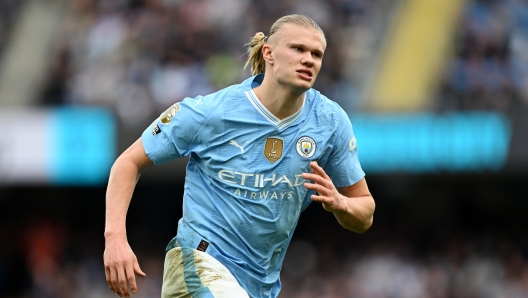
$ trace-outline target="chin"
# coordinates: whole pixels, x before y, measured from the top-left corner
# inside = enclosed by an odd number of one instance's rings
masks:
[[[303,88],[310,89],[313,85],[315,81],[315,79],[310,80],[312,81],[307,81],[303,79],[299,78],[295,78],[289,82],[291,83],[289,84],[296,86],[300,88]]]
[[[280,84],[284,86],[287,86],[292,90],[298,93],[303,93],[312,88],[313,84],[315,80],[310,81],[310,82],[296,78],[295,79],[289,80],[283,80]]]
[[[297,89],[303,89],[303,93],[304,92],[308,90],[313,87],[313,80],[312,82],[308,82],[304,81],[301,83],[297,83],[296,86]]]

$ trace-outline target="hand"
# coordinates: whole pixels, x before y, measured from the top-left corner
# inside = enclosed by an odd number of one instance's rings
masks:
[[[304,183],[304,187],[310,190],[314,190],[318,193],[313,195],[310,197],[313,201],[322,203],[324,209],[330,212],[346,211],[347,207],[346,198],[338,192],[330,178],[320,166],[313,160],[310,164],[313,173],[303,173],[302,177],[307,180],[313,181],[315,183]]]
[[[146,275],[140,268],[136,257],[126,240],[111,239],[110,242],[107,238],[104,254],[104,261],[106,280],[110,289],[121,297],[130,297],[129,287],[132,294],[136,294],[137,288],[135,274],[145,277]]]

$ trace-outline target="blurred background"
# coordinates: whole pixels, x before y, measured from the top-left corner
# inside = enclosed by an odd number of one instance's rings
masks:
[[[250,75],[242,69],[246,59],[245,45],[257,30],[267,33],[273,21],[286,14],[299,13],[312,17],[325,30],[328,46],[315,88],[340,104],[350,115],[358,142],[359,156],[377,205],[374,226],[361,236],[340,228],[333,215],[314,203],[302,215],[284,263],[282,275],[283,290],[280,297],[435,297],[528,297],[528,0],[267,0],[0,0],[0,205],[0,297],[116,297],[106,286],[103,266],[105,189],[111,164],[163,110],[183,98],[204,95],[240,81]],[[128,239],[148,277],[140,279],[137,297],[160,297],[164,248],[175,233],[181,210],[186,159],[181,159],[145,171],[137,187],[127,218]]]

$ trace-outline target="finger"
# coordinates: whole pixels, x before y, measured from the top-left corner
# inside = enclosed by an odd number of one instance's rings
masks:
[[[311,196],[312,201],[321,203],[326,204],[330,204],[331,202],[327,197],[315,194]]]
[[[132,294],[135,294],[137,290],[136,280],[135,277],[133,265],[132,263],[129,263],[127,267],[126,268],[126,274],[129,287],[130,285],[130,290]],[[125,297],[129,296],[128,290],[128,286],[125,290]]]
[[[118,281],[118,276],[117,271],[115,266],[111,266],[110,269],[110,275],[111,281],[112,291],[120,296],[121,296],[120,291],[120,289]]]
[[[319,184],[323,184],[327,187],[331,187],[331,183],[332,183],[330,178],[319,166],[319,169],[312,169],[312,173],[303,173],[302,176],[304,179],[313,181]]]
[[[311,169],[312,167],[312,172],[321,176],[326,179],[329,179],[329,177],[326,173],[323,168],[318,165],[316,161],[314,161],[310,163]]]
[[[324,182],[324,178],[319,175],[310,173],[304,173],[301,175],[303,179],[313,181],[319,184],[325,183]]]
[[[110,289],[110,290],[114,291],[113,288],[111,280],[111,274],[109,266],[105,264],[105,275],[107,283]]]
[[[312,161],[311,163],[310,161],[310,167],[312,168],[312,172],[318,174],[323,177],[325,178],[329,178],[329,177],[326,173],[322,167],[320,167],[316,161]]]
[[[327,193],[327,189],[323,186],[318,184],[308,183],[304,183],[304,186],[306,189],[313,190],[320,194],[325,194]]]
[[[140,276],[145,277],[146,277],[146,273],[144,273],[141,269],[137,260],[138,259],[135,259],[134,264],[134,272]]]
[[[120,290],[121,297],[125,296],[125,297],[129,296],[127,281],[126,270],[124,266],[120,266],[119,270],[118,271],[118,279]]]
[[[328,191],[324,193],[326,194],[330,194],[327,192],[334,188],[332,181],[329,178],[327,179],[324,178],[315,174],[313,174],[303,173],[302,175],[303,179],[311,181],[315,182],[313,183],[319,185],[320,185],[325,189]]]
[[[303,179],[313,181],[319,184],[323,184],[328,186],[328,185],[331,181],[329,177],[327,175],[326,177],[319,173],[302,173],[301,176]]]

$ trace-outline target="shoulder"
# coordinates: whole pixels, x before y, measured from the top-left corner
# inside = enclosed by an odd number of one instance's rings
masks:
[[[218,111],[222,110],[224,102],[227,100],[244,96],[244,89],[241,84],[238,84],[229,86],[210,94],[204,95],[199,95],[193,98],[185,98],[181,103],[182,108],[184,108],[192,112],[202,114],[207,117],[212,114]]]
[[[315,89],[310,89],[308,95],[308,96],[312,98],[313,104],[313,110],[319,118],[324,119],[333,123],[336,125],[340,122],[347,121],[349,122],[350,120],[347,113],[343,109],[341,106],[324,95]]]

